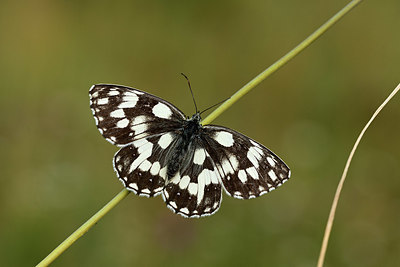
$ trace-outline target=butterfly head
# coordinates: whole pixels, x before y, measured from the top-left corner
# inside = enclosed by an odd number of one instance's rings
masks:
[[[190,119],[188,118],[189,121],[191,121],[195,122],[200,123],[201,119],[200,112],[196,112]]]

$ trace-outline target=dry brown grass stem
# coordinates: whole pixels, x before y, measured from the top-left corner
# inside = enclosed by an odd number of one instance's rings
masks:
[[[348,172],[349,167],[355,152],[364,134],[370,125],[383,108],[400,89],[400,83],[391,93],[386,99],[378,108],[374,113],[359,135],[352,149],[348,158],[342,175],[338,185],[336,191],[331,208],[324,235],[319,257],[317,265],[319,267],[323,266],[329,239],[333,224],[338,202],[340,197],[341,192]]]

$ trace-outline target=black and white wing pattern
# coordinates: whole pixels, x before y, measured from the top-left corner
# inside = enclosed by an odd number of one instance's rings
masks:
[[[217,168],[219,175],[221,178],[224,188],[228,194],[236,198],[247,199],[257,197],[269,192],[280,186],[288,180],[290,176],[290,169],[282,160],[266,147],[244,135],[226,127],[211,125],[204,126],[206,146],[209,154]]]
[[[161,194],[168,207],[175,212],[186,217],[200,217],[213,214],[219,209],[222,198],[222,188],[233,197],[246,199],[256,197],[271,191],[285,182],[290,176],[290,170],[284,162],[267,148],[255,141],[231,129],[212,125],[202,126],[200,122],[201,118],[198,112],[190,118],[186,118],[182,112],[169,102],[140,90],[118,85],[99,84],[92,87],[89,92],[91,109],[98,129],[105,139],[121,148],[114,156],[113,164],[118,177],[126,188],[139,195],[151,197]]]
[[[151,94],[135,89],[118,85],[99,84],[92,86],[89,92],[90,100],[90,106],[98,129],[105,139],[111,143],[118,146],[123,146],[131,143],[136,140],[153,135],[158,135],[172,130],[177,128],[185,118],[184,114],[177,108],[168,102]]]
[[[203,144],[200,137],[196,141],[195,139],[185,154],[185,161],[180,169],[167,183],[163,191],[163,197],[168,207],[176,213],[180,214],[186,217],[198,217],[210,215],[214,213],[219,209],[222,198],[222,188],[220,176],[215,165]]]
[[[106,140],[115,145],[122,147],[116,154],[113,162],[115,171],[125,187],[139,195],[150,196],[154,196],[159,194],[163,188],[166,180],[166,169],[165,150],[173,140],[173,132],[181,127],[182,122],[185,118],[181,111],[165,100],[139,90],[119,85],[98,84],[93,86],[89,92],[91,109],[94,116],[97,128]]]

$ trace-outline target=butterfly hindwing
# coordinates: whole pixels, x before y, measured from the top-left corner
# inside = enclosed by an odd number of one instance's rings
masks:
[[[149,196],[151,197],[160,194],[164,187],[168,178],[167,177],[167,156],[170,150],[174,148],[175,135],[172,131],[166,133],[144,138],[134,141],[130,144],[121,148],[114,156],[114,168],[119,178],[123,183],[125,187],[139,195]]]
[[[97,128],[107,141],[111,142],[112,144],[122,146],[130,143],[135,140],[145,137],[170,131],[180,126],[180,122],[185,118],[183,113],[173,105],[166,101],[160,98],[136,89],[123,86],[115,85],[99,84],[94,86],[89,90],[91,108],[94,116]]]
[[[277,156],[267,148],[255,141],[231,129],[220,126],[208,125],[204,127],[208,152],[216,165],[226,192],[233,197],[246,199],[256,197],[269,192],[275,189],[289,179],[290,175],[290,171],[287,165]]]
[[[188,160],[187,164],[182,167],[167,183],[163,191],[163,197],[168,207],[176,213],[180,214],[186,217],[198,217],[210,215],[217,211],[220,206],[222,198],[222,188],[220,183],[219,174],[214,165],[211,158],[201,143],[196,145],[192,149],[188,149],[186,156]]]

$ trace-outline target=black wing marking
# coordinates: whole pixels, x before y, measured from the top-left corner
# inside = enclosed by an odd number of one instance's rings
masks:
[[[118,85],[99,84],[92,86],[89,92],[90,100],[90,106],[94,116],[97,128],[104,137],[108,141],[115,145],[122,146],[130,143],[135,140],[145,137],[170,131],[180,127],[185,117],[180,110],[170,103],[160,98],[145,92],[136,89]]]
[[[203,138],[206,144],[206,149],[216,165],[226,192],[233,197],[246,199],[260,196],[273,190],[287,181],[290,177],[290,169],[282,160],[271,151],[259,143],[231,129],[225,127],[212,125],[208,125],[204,127],[205,134]]]
[[[192,147],[189,147],[186,157],[189,160],[187,166],[183,165],[175,175],[175,176],[169,179],[163,191],[163,198],[169,208],[173,211],[185,217],[200,217],[210,215],[214,213],[219,209],[222,198],[222,187],[220,181],[219,174],[209,155],[202,145],[198,143],[194,145],[192,142]]]

